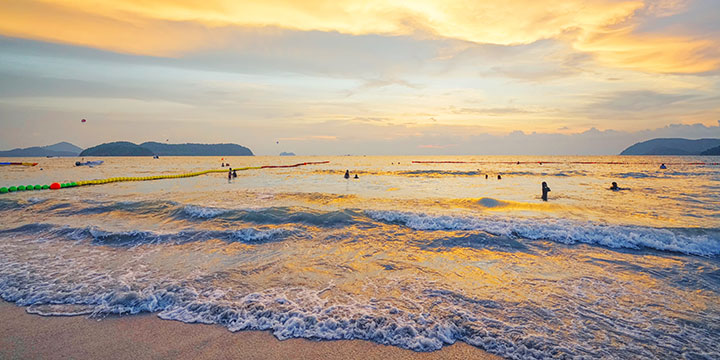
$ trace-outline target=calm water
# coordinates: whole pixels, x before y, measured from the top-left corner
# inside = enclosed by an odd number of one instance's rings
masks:
[[[103,315],[154,312],[162,319],[225,325],[230,330],[269,330],[279,338],[362,339],[428,352],[460,340],[507,358],[720,358],[720,167],[674,164],[661,171],[658,164],[717,160],[683,157],[465,157],[230,157],[234,167],[330,160],[329,164],[294,168],[241,171],[231,183],[224,174],[146,182],[135,182],[0,195],[0,296],[40,315]],[[103,166],[73,168],[74,159],[38,159],[39,167],[0,167],[0,186],[73,181],[122,176],[143,176],[210,169],[219,165],[219,158],[163,158],[156,160],[145,158],[106,158]],[[476,163],[413,164],[411,160],[456,160]],[[540,182],[547,181],[551,190],[547,204],[540,199]],[[631,164],[570,164],[577,161],[622,162]],[[613,180],[629,190],[615,192],[607,190]],[[540,161],[544,164],[501,164],[505,161]],[[347,168],[361,178],[346,180],[342,176]]]

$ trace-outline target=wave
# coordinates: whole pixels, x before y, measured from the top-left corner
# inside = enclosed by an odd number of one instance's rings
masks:
[[[171,201],[127,201],[105,202],[87,201],[76,202],[36,200],[38,201],[0,199],[0,211],[6,210],[10,211],[24,208],[30,206],[42,206],[34,210],[39,213],[60,216],[78,216],[116,214],[120,217],[127,215],[191,221],[207,221],[216,220],[230,223],[237,222],[246,222],[265,225],[275,225],[295,223],[324,227],[342,227],[357,221],[360,214],[353,210],[322,211],[308,208],[291,207],[247,208],[236,209],[194,205],[186,205]]]
[[[424,177],[484,177],[485,174],[497,174],[498,169],[488,170],[479,169],[475,170],[411,170],[389,171],[372,171],[356,170],[352,172],[359,175],[386,176]],[[583,176],[587,176],[589,172],[578,170],[554,171],[542,171],[538,172],[530,171],[499,171],[504,176],[553,176],[560,177]],[[327,170],[314,170],[315,173],[331,175],[342,175],[343,171]]]
[[[360,214],[353,210],[321,211],[305,208],[277,207],[258,209],[227,209],[192,205],[188,205],[174,211],[173,215],[176,219],[191,220],[201,220],[214,219],[223,220],[231,222],[239,221],[248,222],[259,224],[277,224],[298,223],[316,226],[331,227],[348,225],[356,221]]]
[[[230,211],[229,209],[225,209],[212,207],[208,207],[193,205],[187,205],[182,208],[181,213],[189,218],[198,219],[209,219],[214,218]]]
[[[179,244],[212,240],[219,240],[227,242],[239,242],[251,244],[258,244],[285,240],[292,237],[306,236],[301,230],[293,228],[263,228],[259,229],[251,227],[233,230],[187,230],[171,233],[160,233],[149,231],[135,230],[114,232],[102,230],[94,226],[77,228],[43,223],[29,224],[10,229],[0,230],[0,234],[30,235],[37,241],[55,239],[77,241],[89,241],[93,244],[120,247],[132,247],[142,245],[165,244]]]
[[[691,177],[707,176],[710,174],[704,174],[701,172],[677,171],[661,171],[653,170],[646,172],[628,172],[618,173],[612,174],[612,177],[619,178],[633,178],[637,179],[654,178],[667,178],[680,177],[684,178]]]
[[[0,211],[16,210],[21,209],[32,206],[37,204],[41,204],[47,201],[47,199],[40,198],[36,197],[30,197],[26,199],[0,199]]]
[[[405,226],[417,230],[448,230],[481,231],[496,235],[534,240],[548,240],[568,244],[582,243],[605,246],[611,248],[641,249],[645,248],[683,253],[691,255],[712,256],[720,255],[720,229],[670,229],[620,225],[612,225],[560,219],[532,219],[487,217],[481,218],[462,216],[438,215],[397,211],[378,211],[368,210],[364,212],[371,218],[377,221]]]
[[[172,209],[179,205],[171,201],[119,201],[117,202],[104,202],[100,203],[94,202],[89,202],[92,206],[87,206],[76,204],[56,204],[47,210],[58,210],[56,214],[65,216],[76,215],[88,215],[103,214],[115,212],[122,212],[131,213],[139,215],[159,215],[166,214]]]
[[[416,351],[433,351],[461,341],[509,359],[577,358],[591,353],[606,358],[655,358],[661,350],[665,356],[676,358],[703,358],[697,354],[711,354],[716,340],[714,328],[682,319],[662,318],[654,311],[634,311],[632,319],[619,319],[614,312],[594,311],[592,304],[587,308],[572,306],[547,309],[530,302],[510,302],[472,296],[456,290],[418,286],[401,299],[389,298],[362,300],[344,296],[342,300],[325,296],[334,290],[333,285],[320,289],[301,287],[276,287],[243,293],[234,290],[203,286],[202,278],[173,281],[165,280],[146,285],[128,286],[101,274],[93,274],[79,284],[50,281],[40,283],[25,268],[10,276],[0,276],[0,297],[28,308],[28,312],[43,315],[89,315],[93,317],[155,313],[162,319],[193,323],[220,325],[233,332],[245,330],[269,331],[279,339],[302,338],[317,340],[366,340]],[[635,341],[635,347],[607,347],[607,340],[577,335],[584,331],[603,332],[608,338],[617,341]],[[669,346],[658,348],[652,345],[660,338]],[[657,323],[669,326],[640,327],[636,324]],[[564,324],[557,321],[568,316],[574,321]],[[717,314],[708,314],[708,321],[717,320]],[[34,278],[33,286],[26,286],[28,278]],[[100,283],[84,283],[97,278]],[[683,337],[675,332],[682,328]],[[554,325],[552,329],[546,328],[549,322]]]
[[[333,288],[311,289],[301,287],[273,288],[239,295],[231,290],[205,288],[193,281],[156,283],[151,286],[137,287],[111,283],[107,276],[94,275],[101,282],[80,286],[51,281],[38,284],[36,279],[33,287],[23,285],[31,275],[24,268],[10,277],[0,277],[0,298],[28,307],[28,312],[48,316],[88,315],[92,317],[102,317],[108,315],[131,315],[143,313],[155,313],[162,319],[193,323],[221,325],[231,331],[251,330],[270,331],[279,339],[302,338],[317,340],[343,340],[360,339],[417,351],[434,351],[459,340],[509,358],[527,358],[532,350],[538,359],[554,354],[568,355],[571,351],[564,345],[554,344],[546,339],[530,338],[510,338],[503,334],[513,332],[515,326],[488,319],[480,319],[472,312],[501,310],[509,306],[491,300],[475,299],[452,291],[427,289],[418,293],[422,296],[435,299],[455,315],[445,317],[441,314],[421,313],[400,308],[388,299],[365,303],[348,298],[342,303],[327,299],[323,294]]]

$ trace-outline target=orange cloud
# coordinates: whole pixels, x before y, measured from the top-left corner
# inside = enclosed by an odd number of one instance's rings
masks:
[[[663,73],[698,73],[710,71],[720,68],[720,43],[706,39],[696,39],[688,37],[674,36],[667,36],[652,34],[633,34],[630,28],[592,34],[575,42],[574,47],[579,50],[593,54],[600,62],[610,66],[622,67],[642,71],[647,71]]]
[[[717,53],[708,53],[708,49],[718,48],[717,41],[696,40],[689,36],[639,35],[633,33],[641,17],[669,16],[685,8],[686,0],[577,0],[555,1],[521,0],[490,0],[471,2],[460,0],[421,0],[392,3],[385,0],[275,0],[253,1],[215,0],[117,0],[100,2],[93,0],[4,0],[0,18],[0,35],[74,44],[116,51],[150,55],[173,56],[202,49],[232,46],[232,27],[276,27],[306,31],[332,31],[355,35],[373,34],[394,35],[422,34],[486,44],[510,45],[531,43],[543,39],[558,39],[571,43],[577,50],[594,54],[602,64],[651,72],[670,73],[689,73],[709,71],[719,68]],[[621,30],[612,30],[619,25],[623,26]]]

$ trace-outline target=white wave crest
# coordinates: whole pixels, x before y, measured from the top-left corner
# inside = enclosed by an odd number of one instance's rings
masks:
[[[228,209],[217,208],[211,207],[206,207],[194,205],[187,205],[183,208],[183,212],[188,216],[192,218],[205,219],[213,218],[218,216],[229,211]]]
[[[648,248],[665,251],[671,251],[694,255],[709,256],[720,255],[720,232],[712,230],[705,233],[696,232],[690,233],[668,229],[622,225],[614,225],[552,218],[542,219],[511,219],[491,217],[480,218],[463,216],[435,215],[420,213],[393,211],[366,211],[368,216],[377,221],[396,223],[418,230],[448,230],[483,231],[496,235],[523,238],[533,240],[543,239],[568,244],[582,243],[599,245],[614,248],[626,248],[633,249]]]

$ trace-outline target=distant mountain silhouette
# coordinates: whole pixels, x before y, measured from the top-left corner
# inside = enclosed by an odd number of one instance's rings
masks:
[[[678,138],[659,138],[637,143],[625,149],[619,155],[698,155],[711,148],[720,146],[720,139],[702,139],[694,140]]]
[[[296,156],[296,154],[292,152],[282,152],[278,155],[281,156]]]
[[[167,144],[156,142],[146,142],[139,145],[148,149],[160,156],[252,156],[254,155],[249,148],[239,145],[230,143],[216,144],[199,144],[195,143],[175,144]]]
[[[155,142],[147,142],[139,145],[129,142],[121,141],[102,144],[85,150],[80,153],[80,156],[151,156],[155,155],[162,156],[254,156],[251,150],[243,146],[235,144],[195,144],[191,143],[183,144],[166,144]]]
[[[75,145],[68,142],[61,142],[56,144],[45,146],[43,148],[53,151],[64,152],[68,152],[77,154],[82,153],[83,149]]]
[[[704,151],[699,155],[720,155],[720,146],[715,147]]]
[[[150,150],[130,142],[122,141],[116,142],[106,143],[89,148],[82,151],[78,156],[151,156],[155,154]]]
[[[57,144],[39,147],[40,146],[25,148],[20,148],[4,151],[0,151],[0,157],[35,157],[58,156],[77,156],[83,149],[67,142],[61,142]]]

